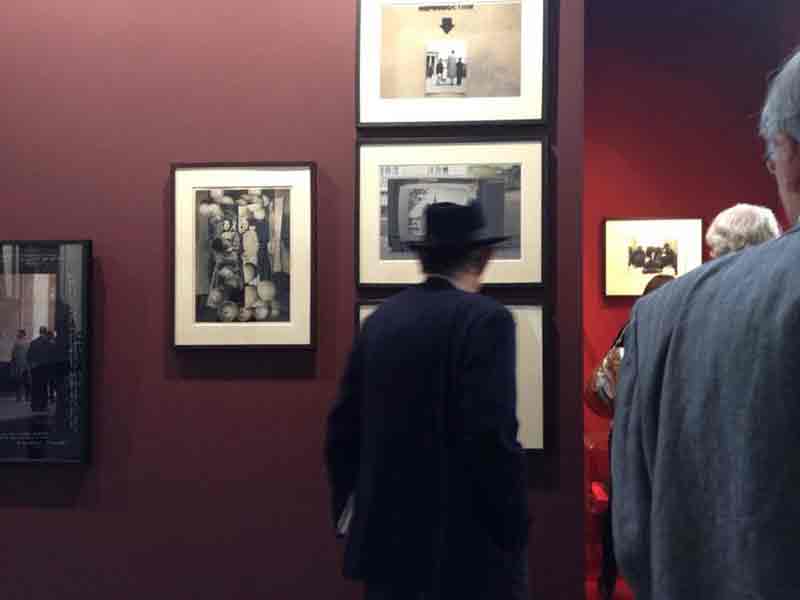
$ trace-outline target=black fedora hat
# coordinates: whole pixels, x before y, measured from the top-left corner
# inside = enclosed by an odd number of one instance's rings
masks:
[[[410,248],[441,248],[474,247],[491,245],[510,239],[510,236],[487,235],[485,228],[486,222],[480,205],[474,202],[465,206],[448,202],[442,202],[429,205],[425,212],[425,236],[423,240],[407,243]]]

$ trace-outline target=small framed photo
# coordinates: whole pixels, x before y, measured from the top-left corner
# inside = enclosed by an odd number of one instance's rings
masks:
[[[92,248],[90,241],[0,241],[0,462],[29,463],[88,463],[90,446],[89,402],[90,398],[90,289]]]
[[[545,120],[547,106],[547,0],[477,0],[467,3],[454,3],[448,0],[359,0],[358,77],[358,123],[359,127],[401,125],[406,126],[493,123],[539,123]]]
[[[257,347],[310,348],[314,346],[315,222],[316,168],[313,162],[298,163],[233,163],[175,164],[172,168],[174,221],[174,347],[179,348],[250,348]]]
[[[515,319],[516,326],[517,364],[517,416],[519,424],[518,439],[522,447],[528,450],[544,449],[543,401],[545,385],[544,368],[544,354],[547,350],[545,340],[545,309],[540,305],[506,304]],[[358,328],[377,308],[380,302],[363,302],[356,305],[356,323]]]
[[[604,292],[606,296],[640,296],[648,282],[656,275],[666,275],[677,277],[702,264],[702,219],[609,219],[604,222]]]
[[[511,236],[497,246],[484,278],[486,285],[501,286],[541,285],[543,281],[543,243],[547,145],[545,138],[520,140],[491,140],[479,141],[460,139],[446,141],[426,140],[362,140],[359,145],[359,168],[357,222],[357,282],[360,287],[398,287],[419,282],[423,277],[418,261],[408,244],[424,238],[424,215],[426,207],[437,202],[480,203],[484,214],[488,235]]]

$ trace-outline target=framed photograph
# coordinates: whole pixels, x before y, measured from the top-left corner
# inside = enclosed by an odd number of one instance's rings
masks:
[[[358,244],[357,281],[361,287],[402,286],[419,282],[424,278],[415,255],[407,243],[424,238],[424,213],[428,205],[438,202],[480,203],[486,218],[487,234],[511,237],[495,247],[495,254],[487,269],[485,280],[486,285],[538,285],[543,283],[543,199],[546,192],[546,139],[533,140],[473,141],[462,140],[361,140],[358,150],[359,178],[358,184],[357,235]]]
[[[604,292],[606,296],[640,296],[648,282],[656,275],[668,275],[677,277],[702,264],[702,219],[609,219],[604,222]]]
[[[316,183],[316,166],[312,163],[234,163],[230,164],[176,164],[172,166],[174,217],[174,346],[178,348],[237,347],[241,348],[264,347],[311,348],[314,344],[313,298],[315,273],[315,241],[314,230]]]
[[[89,356],[90,352],[90,299],[91,241],[0,241],[0,462],[29,463],[88,463],[90,440],[89,404],[90,398]]]
[[[539,123],[544,121],[546,112],[547,0],[477,0],[467,3],[454,3],[448,0],[359,0],[358,79],[358,126],[475,124],[495,122],[514,123]]]
[[[544,370],[545,335],[544,310],[542,306],[517,304],[507,304],[514,317],[517,328],[517,413],[519,424],[518,440],[524,449],[532,450],[544,448],[543,426]],[[379,306],[379,302],[365,302],[356,304],[356,314],[357,326],[361,325]]]

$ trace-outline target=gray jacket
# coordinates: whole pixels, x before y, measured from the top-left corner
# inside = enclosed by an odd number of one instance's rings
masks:
[[[708,599],[800,599],[800,369],[800,230],[796,226],[781,238],[710,262],[637,302],[625,339],[625,354],[620,371],[612,455],[614,536],[618,561],[638,600]]]

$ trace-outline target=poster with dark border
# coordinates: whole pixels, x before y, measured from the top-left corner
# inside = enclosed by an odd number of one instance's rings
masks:
[[[91,262],[91,241],[0,241],[0,462],[31,463],[87,463],[89,459],[89,354],[90,350],[89,285]]]

